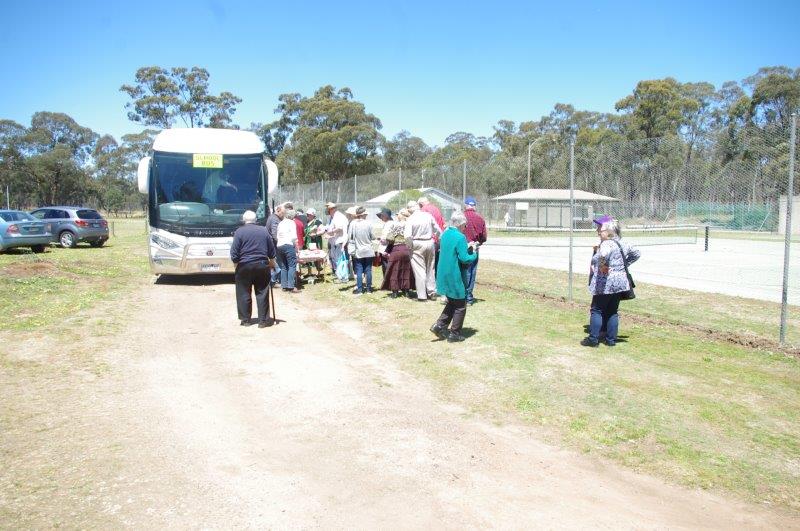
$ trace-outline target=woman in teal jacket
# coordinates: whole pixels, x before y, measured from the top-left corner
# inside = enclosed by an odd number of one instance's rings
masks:
[[[440,251],[436,279],[437,292],[446,297],[446,305],[440,317],[430,330],[441,339],[445,339],[449,342],[457,342],[465,339],[461,332],[466,312],[466,292],[461,265],[470,263],[476,260],[477,256],[473,251],[472,247],[467,245],[467,240],[463,232],[467,223],[464,213],[456,212],[451,216],[450,225],[443,233],[440,240]],[[449,325],[449,333],[446,332]]]

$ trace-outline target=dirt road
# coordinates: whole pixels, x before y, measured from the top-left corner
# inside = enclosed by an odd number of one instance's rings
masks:
[[[320,323],[327,320],[325,312],[312,313],[301,305],[311,294],[279,295],[279,325],[268,329],[242,328],[236,319],[232,284],[210,285],[145,285],[124,305],[125,323],[118,331],[89,326],[66,338],[28,342],[13,352],[13,363],[26,378],[2,382],[7,421],[1,436],[4,463],[0,474],[0,527],[101,527],[414,528],[534,527],[561,528],[785,528],[799,525],[789,516],[697,491],[688,491],[541,443],[528,427],[497,426],[472,418],[456,407],[439,401],[427,384],[404,373],[363,339],[357,322],[341,322],[334,328]]]

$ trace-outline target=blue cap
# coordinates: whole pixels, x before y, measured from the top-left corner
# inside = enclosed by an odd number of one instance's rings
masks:
[[[464,201],[465,205],[472,206],[474,207],[478,204],[473,196],[467,196]]]
[[[599,217],[594,219],[593,222],[599,226],[603,225],[603,224],[608,222],[613,221],[613,220],[612,216],[608,215],[603,215]]]

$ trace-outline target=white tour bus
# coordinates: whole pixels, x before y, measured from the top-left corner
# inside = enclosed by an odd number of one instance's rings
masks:
[[[141,159],[138,169],[138,186],[141,193],[148,195],[149,242],[149,258],[152,273],[159,274],[229,273],[235,271],[229,253],[233,233],[242,223],[242,215],[247,209],[257,213],[257,223],[264,224],[267,211],[268,195],[277,185],[278,167],[264,156],[264,145],[254,133],[235,130],[192,128],[164,130],[157,135],[153,144],[152,155]]]

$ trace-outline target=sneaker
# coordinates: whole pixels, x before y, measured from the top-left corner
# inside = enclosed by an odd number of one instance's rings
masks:
[[[614,341],[606,339],[605,342],[605,344],[609,347],[613,347],[616,345],[616,341]]]
[[[431,326],[430,331],[440,339],[442,339],[442,340],[447,338],[446,329],[445,329],[435,324]]]
[[[456,342],[460,342],[465,340],[464,336],[458,332],[450,331],[449,335],[447,337],[447,341],[451,343]]]
[[[394,291],[388,296],[393,299],[398,298],[398,292]]]
[[[258,328],[264,328],[272,326],[274,323],[274,319],[270,318],[264,321],[259,321],[258,326]]]
[[[373,293],[374,291],[375,290],[371,287],[370,287],[366,289],[366,292],[369,293]]]
[[[596,347],[600,344],[598,343],[600,342],[592,340],[588,337],[581,340],[580,344],[583,346],[590,347]]]
[[[250,326],[254,323],[250,320],[252,319],[242,319],[240,322],[240,326]]]
[[[360,290],[356,288],[357,289],[355,289],[351,292],[355,295],[361,294],[361,290]]]

